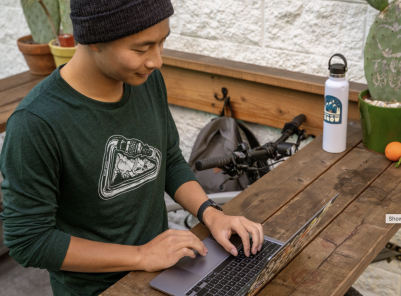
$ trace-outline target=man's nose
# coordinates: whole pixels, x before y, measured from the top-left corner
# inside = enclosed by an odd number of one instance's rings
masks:
[[[162,61],[161,52],[159,48],[156,45],[154,49],[152,49],[151,55],[147,62],[146,66],[147,68],[151,68],[160,69],[162,66]]]

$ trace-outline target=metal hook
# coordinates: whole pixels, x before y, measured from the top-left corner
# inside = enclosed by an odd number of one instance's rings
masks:
[[[223,87],[221,91],[222,91],[223,97],[224,98],[218,98],[217,93],[214,94],[214,96],[217,100],[222,101],[226,99],[227,97],[228,92],[227,88]]]

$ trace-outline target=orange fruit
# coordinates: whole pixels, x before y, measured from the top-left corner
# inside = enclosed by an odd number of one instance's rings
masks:
[[[392,142],[388,144],[385,149],[385,154],[387,158],[391,161],[396,161],[400,160],[401,156],[401,143],[399,142]]]

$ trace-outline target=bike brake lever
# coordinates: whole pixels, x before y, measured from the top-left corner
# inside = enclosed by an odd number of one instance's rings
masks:
[[[239,178],[241,176],[235,176],[237,177],[233,177],[227,178],[224,182],[223,180],[223,184],[222,182],[219,187],[219,188],[221,192],[224,188],[223,186],[227,181],[231,180],[235,180]]]

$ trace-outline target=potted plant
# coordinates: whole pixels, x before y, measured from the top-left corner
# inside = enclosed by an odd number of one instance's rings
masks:
[[[49,42],[49,46],[54,58],[55,63],[57,67],[68,62],[72,57],[75,53],[76,49],[76,44],[73,37],[72,32],[72,22],[70,16],[70,0],[59,0],[60,13],[62,26],[63,26],[63,34],[57,36]]]
[[[75,52],[76,49],[75,42],[66,45],[70,47],[64,49],[59,43],[59,39],[73,39],[72,34],[72,23],[70,17],[70,0],[21,0],[21,2],[26,19],[32,35],[22,37],[17,41],[19,49],[23,54],[32,74],[43,75],[48,75],[58,66],[69,61]],[[60,23],[60,19],[63,26],[63,34],[59,35]]]
[[[43,6],[45,6],[51,17],[53,27],[58,29],[60,26],[60,21],[59,4],[57,0],[42,0],[44,1],[21,0],[21,3],[26,20],[31,33],[31,35],[21,37],[17,40],[18,48],[23,54],[32,74],[41,75],[49,75],[56,67],[48,43],[53,38],[54,34]]]
[[[358,102],[360,113],[363,137],[363,143],[366,148],[375,152],[384,153],[386,145],[395,141],[401,142],[401,37],[401,0],[396,0],[389,4],[388,0],[367,0],[369,4],[380,11],[370,29],[367,39],[364,51],[364,66],[365,74],[368,84],[368,89],[360,93]]]

